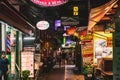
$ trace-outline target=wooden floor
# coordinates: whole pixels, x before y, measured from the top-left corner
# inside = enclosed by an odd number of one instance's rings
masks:
[[[45,73],[41,75],[40,80],[85,80],[83,75],[74,74],[73,71],[74,66],[70,65],[66,65],[65,67],[60,68],[56,68],[48,73]]]

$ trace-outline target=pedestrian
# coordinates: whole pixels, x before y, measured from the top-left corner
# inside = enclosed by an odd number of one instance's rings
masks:
[[[65,67],[66,56],[68,55],[65,54],[68,54],[64,52],[66,51],[62,51],[62,56],[61,54],[62,58],[62,63]]]
[[[40,69],[43,63],[37,60],[35,60],[35,80],[38,80],[38,76],[39,77],[41,76],[39,75],[40,73]]]
[[[0,59],[0,71],[1,75],[0,76],[0,80],[2,80],[2,77],[5,79],[3,80],[7,80],[8,75],[10,72],[10,67],[8,59],[7,60],[6,55],[4,51],[2,51]]]

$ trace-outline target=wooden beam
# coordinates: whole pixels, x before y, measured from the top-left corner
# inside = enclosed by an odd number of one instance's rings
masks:
[[[2,2],[0,4],[0,10],[1,8],[0,15],[0,19],[6,22],[16,28],[25,33],[30,35],[31,33],[32,32],[30,31],[35,32],[35,27],[34,27],[28,22],[19,14],[8,6],[6,3]]]

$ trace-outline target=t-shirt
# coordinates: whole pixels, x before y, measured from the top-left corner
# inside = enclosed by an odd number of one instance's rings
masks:
[[[9,62],[7,58],[3,60],[3,59],[0,58],[0,70],[4,72],[7,72],[8,70],[8,68]]]

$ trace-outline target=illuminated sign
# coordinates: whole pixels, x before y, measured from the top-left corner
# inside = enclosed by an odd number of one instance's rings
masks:
[[[49,28],[49,23],[46,21],[39,21],[36,25],[38,29],[43,30],[45,30]]]
[[[91,35],[87,35],[85,36],[81,35],[80,38],[82,40],[92,40],[93,38],[93,36]]]
[[[30,0],[34,3],[42,6],[56,6],[64,4],[69,0]]]
[[[112,41],[112,37],[107,37],[107,47],[112,47],[113,46],[112,43],[113,45]]]
[[[78,10],[79,10],[78,6],[74,6],[73,9],[73,14],[74,16],[78,16]]]
[[[76,27],[69,27],[71,28],[67,29],[67,34],[70,35],[74,34],[76,29]]]
[[[22,71],[27,70],[31,71],[30,72],[30,76],[28,77],[34,77],[34,52],[30,51],[23,51],[25,52],[21,52],[21,69]]]

